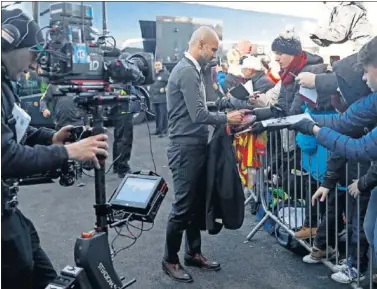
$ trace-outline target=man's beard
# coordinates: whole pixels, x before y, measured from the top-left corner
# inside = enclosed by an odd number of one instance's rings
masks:
[[[200,54],[200,58],[199,58],[198,62],[201,67],[204,67],[212,60],[210,59],[206,56],[202,54]]]

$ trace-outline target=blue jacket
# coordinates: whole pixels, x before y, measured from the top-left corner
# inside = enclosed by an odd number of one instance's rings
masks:
[[[377,161],[377,128],[375,128],[377,124],[377,93],[372,93],[366,97],[352,104],[346,112],[341,115],[328,115],[324,116],[316,115],[312,116],[313,120],[318,123],[321,128],[317,136],[317,142],[321,145],[329,149],[337,155],[344,157],[350,160],[367,161]]]
[[[322,183],[326,174],[327,168],[327,160],[330,156],[331,152],[327,150],[322,146],[317,143],[316,137],[309,135],[298,133],[296,137],[297,146],[298,145],[302,151],[302,165],[303,169],[310,173],[312,177]],[[336,114],[332,111],[324,112],[314,112],[307,108],[304,111],[312,116],[319,116],[323,115]]]
[[[221,71],[217,73],[216,79],[218,83],[224,91],[224,88],[225,90],[224,83],[225,79],[227,75],[227,74]]]

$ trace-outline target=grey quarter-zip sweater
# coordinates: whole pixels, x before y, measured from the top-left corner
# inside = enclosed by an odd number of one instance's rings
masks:
[[[184,56],[173,69],[168,80],[167,93],[168,123],[169,139],[177,143],[188,144],[207,144],[209,134],[208,125],[227,124],[227,117],[225,113],[217,112],[209,112],[206,105],[206,96],[204,83],[202,75],[193,61]]]

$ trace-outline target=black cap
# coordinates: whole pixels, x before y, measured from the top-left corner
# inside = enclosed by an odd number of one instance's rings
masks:
[[[20,34],[20,39],[18,45],[13,49],[30,48],[36,46],[44,42],[43,35],[38,24],[24,13],[21,9],[14,9],[12,10],[2,9],[1,13],[1,17],[2,25],[6,24],[10,24],[16,27]]]

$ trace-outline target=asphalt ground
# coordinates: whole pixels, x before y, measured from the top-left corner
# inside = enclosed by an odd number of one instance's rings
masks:
[[[156,218],[154,227],[151,231],[145,232],[132,247],[119,253],[114,262],[119,275],[125,276],[127,280],[136,278],[137,282],[129,288],[136,289],[163,289],[184,288],[207,289],[226,289],[230,288],[245,289],[290,289],[294,288],[311,289],[350,288],[350,285],[340,285],[330,279],[331,272],[322,265],[308,265],[303,263],[300,257],[282,248],[275,239],[262,230],[249,242],[245,243],[245,236],[249,233],[256,223],[255,218],[247,211],[243,227],[237,231],[223,230],[216,236],[211,236],[204,232],[202,236],[203,242],[203,253],[210,259],[220,262],[222,266],[222,270],[218,272],[203,272],[198,269],[188,268],[194,278],[194,284],[181,284],[173,281],[161,271],[161,260],[164,248],[166,223],[174,196],[170,171],[167,166],[166,148],[168,143],[167,138],[162,139],[152,136],[152,148],[158,173],[164,177],[168,184],[170,190],[161,207]],[[20,188],[20,207],[24,214],[33,221],[40,235],[42,246],[50,257],[56,269],[60,271],[65,265],[74,265],[73,254],[75,239],[81,232],[91,230],[95,221],[93,206],[94,200],[94,179],[85,175],[83,179],[87,186],[79,188],[76,184],[68,189],[55,184],[38,185]],[[134,144],[132,153],[131,166],[133,170],[144,169],[153,169],[147,127],[145,123],[134,127]],[[105,179],[108,198],[121,181],[117,176],[110,171]],[[116,250],[126,246],[133,240],[118,238],[115,243]],[[109,129],[110,142],[112,139],[112,129]],[[110,232],[110,240],[115,236],[114,232]],[[150,124],[151,130],[154,125]]]

